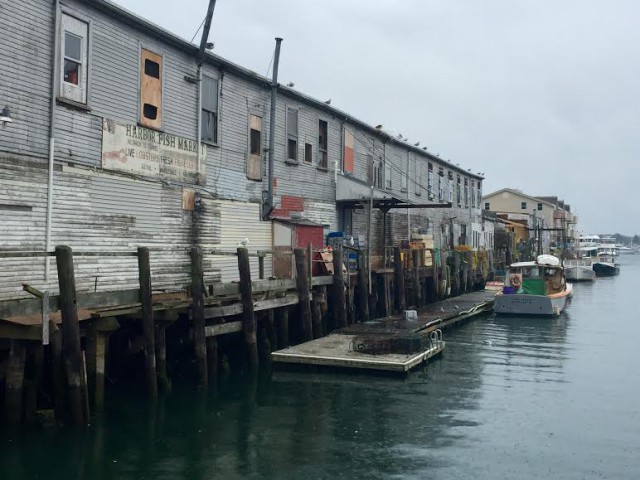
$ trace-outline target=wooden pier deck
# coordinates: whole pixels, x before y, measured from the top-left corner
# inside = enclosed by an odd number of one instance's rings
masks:
[[[495,291],[482,290],[470,293],[431,304],[421,309],[416,320],[408,320],[399,315],[378,319],[370,322],[352,325],[334,332],[328,336],[273,352],[271,358],[275,366],[281,365],[314,366],[350,369],[358,369],[394,373],[406,373],[428,359],[441,353],[445,347],[445,342],[435,333],[439,330],[492,309]],[[366,343],[369,338],[372,345],[383,345],[386,340],[395,338],[412,339],[421,338],[425,340],[423,349],[409,353],[381,352],[372,353],[360,351],[357,344]]]

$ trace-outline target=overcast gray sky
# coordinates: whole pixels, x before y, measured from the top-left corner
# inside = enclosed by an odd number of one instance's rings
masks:
[[[581,228],[587,233],[609,232],[640,233],[640,167],[638,161],[638,133],[640,129],[640,2],[633,0],[325,0],[321,2],[300,0],[217,0],[210,38],[217,54],[266,76],[272,56],[275,36],[283,37],[280,71],[280,83],[295,82],[295,88],[321,100],[332,99],[332,104],[367,122],[406,136],[413,142],[420,140],[429,150],[477,172],[485,172],[485,194],[505,187],[518,188],[531,195],[559,195],[580,215]],[[204,17],[209,0],[116,0],[119,4],[190,41]]]

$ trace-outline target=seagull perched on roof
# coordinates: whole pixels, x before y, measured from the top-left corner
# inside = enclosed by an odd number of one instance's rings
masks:
[[[419,141],[415,143],[414,146],[418,147],[420,145],[420,141]]]
[[[244,239],[239,242],[238,246],[240,247],[247,248],[247,247],[250,243],[250,241],[249,239],[245,237]]]
[[[331,103],[331,99],[329,99],[323,103],[326,103],[324,104],[330,105]]]
[[[378,129],[382,129],[383,127],[383,125],[381,124],[378,125],[374,128]]]

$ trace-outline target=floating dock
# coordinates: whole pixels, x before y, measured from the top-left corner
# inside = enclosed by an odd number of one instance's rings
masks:
[[[325,337],[273,352],[270,357],[275,365],[330,367],[336,369],[357,369],[393,373],[406,373],[445,350],[445,343],[442,337],[441,329],[491,310],[495,291],[483,290],[466,294],[428,305],[419,311],[417,319],[409,321],[402,316],[392,316],[365,323],[356,324],[340,329]],[[393,351],[392,344],[415,348],[416,340],[424,346],[419,351],[401,352]]]

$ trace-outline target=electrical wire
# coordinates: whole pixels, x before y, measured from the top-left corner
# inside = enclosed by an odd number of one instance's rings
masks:
[[[190,43],[193,43],[194,40],[200,30],[203,26],[206,20],[206,16],[205,16],[202,21],[198,28],[194,34],[192,38]]]

